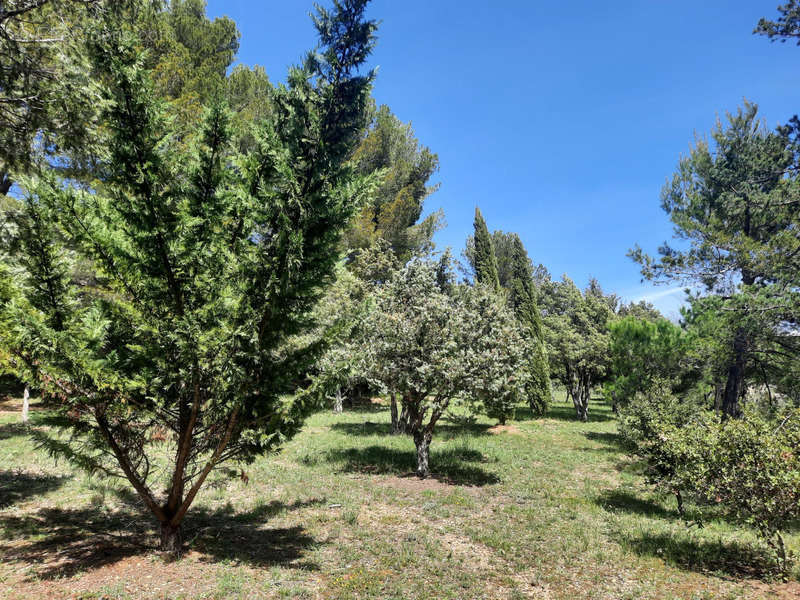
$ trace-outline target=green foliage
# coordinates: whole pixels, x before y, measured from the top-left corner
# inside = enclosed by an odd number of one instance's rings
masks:
[[[438,211],[419,222],[425,199],[436,190],[438,186],[429,186],[428,181],[438,169],[438,156],[419,143],[410,124],[403,124],[384,104],[376,112],[369,130],[357,149],[352,159],[358,173],[365,175],[378,171],[382,173],[382,182],[369,202],[364,205],[346,232],[344,242],[349,250],[365,249],[383,240],[402,263],[415,255],[420,255],[431,249],[432,237],[441,224],[442,216]]]
[[[682,512],[682,498],[688,496],[705,505],[718,505],[739,521],[754,527],[762,538],[775,552],[781,574],[787,576],[792,558],[787,552],[782,534],[788,524],[800,517],[800,412],[796,409],[783,410],[773,415],[765,415],[752,406],[746,408],[741,418],[720,422],[713,412],[701,409],[697,404],[676,399],[664,386],[659,386],[624,410],[620,431],[630,451],[645,461],[648,481],[677,495]]]
[[[666,245],[659,249],[661,257],[657,260],[644,254],[638,247],[630,255],[642,265],[642,274],[649,279],[685,282],[703,289],[704,294],[718,297],[715,308],[722,317],[717,323],[727,328],[728,356],[722,369],[725,374],[723,409],[727,416],[736,416],[740,413],[739,401],[746,391],[748,376],[756,360],[763,363],[781,355],[799,356],[796,338],[786,333],[800,321],[798,294],[798,258],[800,243],[796,235],[798,224],[795,156],[788,130],[768,131],[758,119],[756,105],[746,104],[744,108],[729,116],[727,125],[719,123],[712,133],[713,144],[700,139],[687,157],[681,160],[677,172],[662,192],[662,206],[676,226],[677,236],[690,242],[685,250]]]
[[[565,387],[574,404],[577,417],[584,422],[588,419],[589,398],[594,387],[603,383],[608,371],[609,361],[609,323],[613,318],[617,300],[615,296],[605,295],[597,282],[593,280],[583,294],[565,274],[560,282],[548,282],[542,292],[541,297],[544,304],[545,318],[543,322],[551,375]]]
[[[245,460],[278,447],[296,432],[316,399],[306,392],[288,400],[305,378],[318,345],[297,348],[288,342],[311,327],[310,313],[333,274],[342,230],[373,184],[369,177],[357,176],[347,162],[365,126],[372,75],[357,72],[373,46],[375,23],[363,20],[366,0],[348,0],[331,13],[321,10],[316,21],[323,49],[289,72],[288,83],[271,93],[271,118],[260,124],[255,150],[243,156],[234,146],[229,108],[216,101],[205,111],[202,129],[186,143],[172,143],[186,134],[157,96],[135,28],[111,19],[113,35],[97,35],[91,48],[95,71],[105,74],[103,127],[110,135],[97,154],[106,157],[105,177],[92,190],[52,173],[25,181],[26,202],[16,220],[19,228],[11,251],[13,294],[4,294],[1,319],[15,325],[1,340],[19,376],[59,396],[65,423],[73,432],[67,450],[79,463],[101,465],[104,472],[126,478],[162,525],[164,549],[177,550],[175,535],[184,516],[210,471],[226,460]],[[166,437],[174,450],[167,481],[153,472],[153,432]],[[71,262],[89,262],[93,276],[85,281],[67,276]],[[164,484],[164,504],[151,487]]]
[[[755,28],[754,33],[767,36],[772,41],[779,39],[782,43],[792,38],[800,38],[800,3],[796,0],[790,0],[785,4],[779,5],[778,9],[780,16],[775,22],[762,17]]]
[[[518,235],[511,233],[510,270],[510,277],[508,285],[508,302],[520,322],[529,342],[530,350],[527,361],[528,372],[526,393],[529,406],[533,414],[542,415],[546,413],[552,394],[548,361],[544,341],[544,334],[540,312],[536,300],[536,291],[534,287],[532,263],[523,244]]]
[[[11,171],[23,173],[35,170],[44,157],[65,152],[83,153],[99,103],[98,93],[90,74],[91,70],[85,47],[85,35],[98,13],[109,9],[110,2],[77,0],[17,0],[3,3],[0,9],[0,120],[0,197],[8,192],[13,182]]]
[[[478,207],[475,210],[473,245],[474,243],[474,256],[473,263],[475,274],[475,281],[487,286],[491,289],[496,291],[500,289],[499,283],[497,262],[491,237],[488,231],[486,223]]]
[[[664,318],[654,321],[645,320],[630,316],[611,322],[609,326],[610,338],[609,349],[610,355],[609,378],[604,387],[605,396],[616,406],[626,406],[631,402],[636,394],[646,392],[658,381],[664,382],[676,392],[689,374],[690,368],[686,357],[692,343],[691,337],[679,327]]]
[[[709,426],[709,431],[690,442],[700,450],[702,469],[695,469],[696,474],[683,483],[687,486],[696,485],[707,501],[720,503],[741,521],[755,527],[765,541],[774,549],[783,575],[788,575],[791,558],[787,553],[782,534],[788,524],[800,518],[800,413],[797,409],[781,412],[769,419],[751,406],[746,408],[741,419]]]
[[[365,345],[369,348],[373,377],[391,391],[399,394],[418,450],[418,474],[422,477],[429,475],[428,450],[436,424],[454,399],[461,397],[474,406],[479,404],[494,417],[504,420],[513,414],[513,406],[522,397],[525,383],[523,364],[526,345],[516,326],[516,320],[501,300],[483,286],[463,286],[453,289],[448,285],[442,286],[441,263],[416,259],[410,262],[376,291],[376,310],[371,313],[367,327],[368,335]]]

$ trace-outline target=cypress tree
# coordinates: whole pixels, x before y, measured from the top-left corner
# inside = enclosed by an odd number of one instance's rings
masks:
[[[511,264],[512,277],[509,288],[509,302],[532,343],[532,350],[528,363],[530,380],[526,390],[531,411],[535,414],[544,414],[549,404],[551,392],[548,362],[544,344],[541,318],[535,296],[531,263],[523,244],[518,235],[512,233]]]
[[[492,289],[497,291],[500,287],[499,282],[497,262],[491,238],[485,221],[478,207],[476,206],[474,224],[474,263],[476,278],[477,282],[488,286]]]

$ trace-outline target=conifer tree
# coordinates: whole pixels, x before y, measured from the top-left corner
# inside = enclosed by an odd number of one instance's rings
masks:
[[[526,391],[530,408],[533,414],[545,414],[551,398],[551,389],[548,362],[544,341],[541,317],[535,295],[532,266],[526,250],[518,235],[512,233],[511,246],[511,279],[509,293],[509,302],[532,343],[533,351],[528,357],[529,378]]]
[[[365,127],[372,73],[359,74],[374,44],[375,23],[363,19],[367,0],[334,0],[334,12],[319,8],[315,20],[322,47],[289,73],[287,84],[272,90],[270,118],[257,126],[257,145],[245,156],[235,151],[229,110],[219,102],[207,108],[203,127],[190,142],[174,143],[183,135],[157,96],[136,35],[110,16],[91,51],[94,68],[104,75],[104,128],[110,136],[97,155],[107,157],[103,180],[90,190],[52,172],[24,181],[25,204],[15,216],[17,234],[9,249],[11,266],[0,273],[0,323],[9,325],[0,338],[0,356],[22,377],[60,398],[60,424],[71,431],[69,438],[40,439],[46,448],[91,471],[127,479],[161,526],[161,549],[180,552],[182,520],[212,470],[227,460],[247,461],[276,448],[298,431],[316,396],[296,392],[315,354],[315,347],[287,343],[310,327],[309,313],[333,275],[341,232],[370,187],[371,177],[356,176],[347,162]],[[92,276],[84,281],[68,276],[75,261],[88,262]],[[154,433],[165,434],[168,447],[154,447]]]
[[[485,221],[478,207],[476,206],[474,224],[474,259],[475,277],[477,282],[486,285],[491,289],[496,291],[499,290],[498,267],[492,243],[492,239],[490,235]]]

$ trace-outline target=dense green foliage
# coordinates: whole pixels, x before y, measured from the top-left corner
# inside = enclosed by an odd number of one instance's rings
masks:
[[[514,318],[500,298],[483,286],[459,286],[453,289],[446,277],[443,282],[438,262],[414,260],[394,275],[390,281],[376,291],[376,307],[369,318],[367,340],[374,379],[380,381],[387,390],[400,396],[402,408],[408,419],[408,432],[414,437],[418,456],[417,474],[421,477],[429,476],[429,448],[435,427],[454,399],[463,398],[471,404],[484,407],[487,413],[503,422],[513,414],[514,406],[523,396],[525,387],[524,364],[526,345]]]
[[[604,393],[614,407],[625,406],[631,402],[636,394],[646,392],[658,383],[663,384],[668,383],[672,389],[685,387],[685,380],[691,371],[688,355],[692,341],[680,327],[663,318],[653,321],[643,320],[630,315],[610,323],[609,330],[610,375],[604,386]]]
[[[488,231],[486,223],[478,207],[475,210],[473,242],[474,246],[474,257],[472,261],[474,267],[475,281],[488,287],[493,290],[499,290],[499,282],[497,262],[491,237]]]
[[[378,171],[382,173],[382,180],[376,192],[360,211],[346,232],[344,242],[350,251],[367,248],[380,240],[386,243],[402,263],[414,256],[431,250],[433,233],[440,227],[441,214],[437,212],[420,221],[425,199],[436,190],[436,186],[428,186],[428,180],[438,169],[438,157],[426,147],[420,145],[410,124],[404,124],[384,105],[377,109],[367,133],[355,152],[352,160],[358,173],[365,175]]]
[[[100,36],[91,51],[96,70],[106,74],[104,125],[110,134],[100,152],[114,167],[99,187],[89,192],[53,174],[25,181],[24,209],[15,214],[16,240],[11,249],[13,276],[2,309],[4,319],[15,324],[2,338],[12,366],[22,378],[60,396],[65,426],[72,431],[72,444],[50,441],[49,447],[96,471],[126,477],[162,525],[164,549],[179,550],[181,521],[210,471],[228,459],[244,460],[276,447],[298,430],[309,407],[305,394],[288,404],[284,397],[300,386],[315,349],[286,347],[287,340],[310,326],[308,315],[333,273],[340,233],[370,187],[370,178],[356,175],[346,162],[365,128],[371,76],[358,74],[374,43],[374,23],[362,19],[365,1],[349,0],[330,13],[321,9],[315,21],[323,48],[289,73],[288,84],[271,91],[272,119],[258,124],[257,150],[240,156],[232,142],[230,111],[220,102],[206,109],[201,134],[186,144],[171,144],[181,130],[154,93],[151,74],[137,49],[136,30],[108,45]],[[167,481],[159,481],[153,469],[153,431],[164,430],[175,452]],[[93,277],[81,281],[70,277],[72,261],[89,262]],[[150,486],[165,484],[164,503]],[[112,19],[108,27],[125,26]]]

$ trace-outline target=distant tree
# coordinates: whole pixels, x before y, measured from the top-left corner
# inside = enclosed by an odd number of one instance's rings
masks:
[[[652,321],[631,316],[609,322],[610,337],[609,350],[610,356],[609,375],[604,387],[604,393],[611,402],[616,412],[617,408],[627,406],[633,399],[637,393],[644,393],[657,383],[662,386],[669,386],[674,392],[680,388],[692,370],[689,362],[691,341],[689,336],[678,326],[663,318],[656,321]]]
[[[513,279],[513,257],[515,245],[515,239],[519,236],[515,233],[508,233],[501,230],[496,230],[491,233],[492,245],[495,255],[498,271],[498,281],[500,286],[504,289],[510,289],[511,280]],[[464,254],[473,275],[475,272],[475,240],[474,235],[469,235],[466,240]],[[531,262],[531,270],[533,273],[533,266]]]
[[[788,131],[769,132],[758,119],[756,105],[746,104],[744,108],[729,116],[727,127],[720,122],[712,132],[713,144],[700,140],[688,156],[681,160],[677,172],[662,192],[662,206],[675,225],[678,237],[689,242],[688,249],[677,249],[665,244],[659,249],[660,259],[650,258],[637,246],[630,255],[642,265],[642,273],[647,279],[685,282],[694,286],[702,286],[705,292],[720,300],[716,307],[725,317],[729,341],[722,407],[725,416],[736,417],[741,413],[740,403],[747,389],[747,373],[757,355],[784,353],[797,356],[798,346],[794,336],[787,335],[787,327],[796,327],[800,319],[798,293],[800,285],[800,241],[796,234],[800,221],[800,196],[795,175],[795,157]]]
[[[499,290],[499,282],[497,262],[491,237],[484,219],[479,208],[476,207],[475,212],[473,241],[474,245],[474,260],[475,280],[495,291]]]
[[[274,91],[272,119],[262,124],[256,150],[243,157],[233,147],[229,111],[218,102],[205,111],[203,127],[188,144],[172,144],[184,133],[155,93],[136,35],[124,22],[109,21],[107,35],[97,35],[92,52],[94,68],[105,74],[103,125],[111,137],[98,153],[108,157],[108,177],[96,189],[87,190],[51,173],[24,182],[24,209],[15,215],[18,230],[11,255],[13,269],[4,278],[0,322],[13,325],[2,334],[3,354],[22,378],[60,397],[61,424],[72,432],[69,438],[41,438],[45,447],[89,470],[127,479],[161,526],[161,549],[178,552],[181,546],[181,523],[210,472],[226,460],[246,461],[275,448],[297,431],[315,398],[303,392],[291,398],[307,375],[317,349],[289,347],[288,340],[312,326],[308,315],[333,274],[341,232],[369,189],[370,179],[355,175],[347,163],[364,129],[372,75],[358,74],[373,47],[375,24],[363,18],[367,0],[343,0],[331,13],[319,7],[315,22],[322,46],[299,67],[291,68],[287,84]],[[87,260],[97,277],[86,283],[71,278],[72,261]],[[162,477],[153,453],[167,457],[168,482],[162,498],[151,487]],[[151,433],[167,430],[168,450],[151,446]]]
[[[664,318],[660,311],[655,308],[653,304],[643,300],[636,302],[631,302],[627,304],[621,303],[617,310],[618,317],[634,317],[652,322],[656,322]]]
[[[604,295],[598,283],[594,280],[583,294],[565,274],[560,282],[552,282],[542,294],[545,304],[544,329],[550,363],[550,374],[564,386],[575,407],[577,417],[582,421],[588,420],[589,402],[593,388],[603,383],[608,367],[609,334],[608,327],[614,313],[616,298]]]
[[[85,35],[96,14],[107,10],[109,3],[98,0],[14,0],[0,4],[0,126],[0,196],[7,194],[14,182],[13,173],[22,174],[31,171],[45,153],[82,150],[86,142],[88,125],[95,119],[99,96],[90,76],[91,69],[85,47]]]
[[[430,251],[433,235],[440,226],[442,216],[437,211],[420,221],[425,200],[439,187],[427,184],[439,167],[438,156],[420,144],[410,124],[404,124],[384,105],[377,109],[369,129],[354,154],[353,162],[358,173],[366,175],[377,171],[381,173],[382,181],[372,199],[364,205],[352,222],[344,237],[344,243],[350,251],[371,247],[379,240],[385,241],[401,262],[405,262],[412,256]]]

